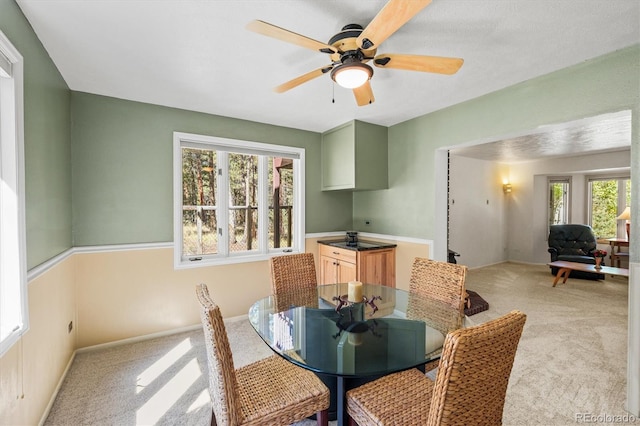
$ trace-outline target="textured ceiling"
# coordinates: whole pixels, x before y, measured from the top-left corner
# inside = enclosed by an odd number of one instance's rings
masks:
[[[512,163],[535,160],[553,157],[574,156],[579,154],[612,151],[629,150],[631,145],[631,111],[622,111],[551,126],[544,126],[522,135],[502,138],[496,141],[487,141],[469,146],[449,149],[451,154],[484,160]]]
[[[386,1],[366,0],[300,0],[296,1],[186,0],[16,0],[71,89],[91,93],[321,132],[353,119],[389,126],[640,42],[640,0],[435,0],[381,45],[377,53],[400,53],[460,57],[466,60],[460,71],[452,76],[376,68],[371,84],[377,101],[371,105],[357,107],[350,91],[333,85],[329,76],[325,75],[282,94],[273,93],[273,87],[329,63],[327,55],[247,31],[244,26],[252,20],[259,19],[324,42],[348,23],[367,24],[384,5]]]

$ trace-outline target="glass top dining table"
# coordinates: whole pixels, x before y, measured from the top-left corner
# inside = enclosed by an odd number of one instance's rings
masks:
[[[368,284],[363,285],[363,303],[352,303],[347,300],[348,283],[337,283],[294,292],[269,296],[255,302],[249,310],[250,323],[265,343],[275,352],[293,364],[315,372],[328,386],[332,394],[331,418],[336,417],[339,425],[345,424],[344,394],[349,389],[384,375],[423,365],[439,358],[446,333],[462,326],[462,316],[459,310],[444,302],[391,287]]]

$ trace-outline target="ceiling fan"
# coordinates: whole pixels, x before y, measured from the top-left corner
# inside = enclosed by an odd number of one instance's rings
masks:
[[[278,93],[282,93],[329,72],[332,79],[342,87],[352,89],[358,106],[371,104],[375,100],[370,83],[374,70],[366,63],[372,60],[375,66],[381,68],[390,68],[452,75],[457,72],[463,63],[463,59],[455,58],[402,54],[376,54],[378,46],[433,0],[390,0],[378,13],[365,29],[357,24],[346,25],[326,43],[321,42],[260,20],[255,20],[249,23],[246,28],[257,33],[321,52],[329,55],[332,63],[295,78],[278,86],[274,90]]]

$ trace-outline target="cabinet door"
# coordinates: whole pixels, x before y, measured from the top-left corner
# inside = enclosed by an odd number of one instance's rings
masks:
[[[338,264],[336,259],[328,256],[320,256],[320,284],[334,284],[338,282]]]
[[[321,149],[322,185],[322,190],[329,190],[352,189],[355,187],[355,156],[354,125],[352,121],[346,125],[341,126],[326,133],[322,136]]]
[[[355,120],[355,137],[356,141],[355,154],[355,190],[370,190],[385,189],[389,188],[388,181],[388,130],[386,127],[363,122]]]
[[[361,252],[358,261],[359,280],[364,283],[384,285],[392,287],[395,287],[395,249],[390,249],[365,251]]]
[[[322,136],[321,147],[322,190],[365,190],[388,189],[388,131],[386,127],[355,120],[325,132]]]
[[[355,281],[357,278],[357,270],[356,265],[357,264],[343,261],[339,261],[338,268],[338,273],[339,277],[338,282],[345,283],[343,282]]]

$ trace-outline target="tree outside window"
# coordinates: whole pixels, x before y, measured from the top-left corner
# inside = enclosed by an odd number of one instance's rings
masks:
[[[182,238],[183,242],[182,250],[184,255],[216,254],[218,243],[217,235],[216,202],[217,183],[216,176],[216,152],[201,149],[189,148],[184,148],[182,152],[182,201],[183,205],[182,220],[183,234]]]
[[[594,178],[589,180],[590,206],[590,224],[594,230],[597,238],[601,239],[616,238],[619,233],[617,217],[630,202],[630,196],[631,182],[629,178]]]
[[[549,179],[549,225],[562,224],[568,223],[569,219],[569,201],[570,179]]]

